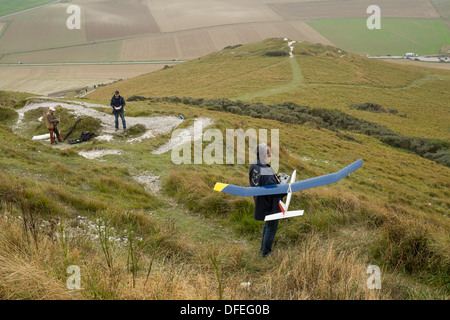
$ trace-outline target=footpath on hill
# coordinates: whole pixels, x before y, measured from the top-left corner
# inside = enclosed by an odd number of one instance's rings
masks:
[[[298,62],[295,58],[293,53],[294,49],[294,45],[297,41],[287,42],[290,48],[289,57],[291,66],[292,76],[292,80],[289,84],[271,89],[253,93],[250,93],[236,98],[233,100],[250,100],[254,98],[268,96],[289,91],[297,87],[302,83],[304,79],[300,66]]]

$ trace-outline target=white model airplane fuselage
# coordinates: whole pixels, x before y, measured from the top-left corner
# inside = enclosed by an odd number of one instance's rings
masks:
[[[296,170],[294,170],[293,174],[292,174],[290,182],[285,205],[280,199],[279,204],[281,211],[280,213],[272,214],[273,215],[268,215],[265,217],[265,221],[269,221],[283,219],[303,215],[304,211],[305,210],[292,211],[288,211],[289,205],[291,200],[292,194],[291,184],[295,182],[296,176]]]

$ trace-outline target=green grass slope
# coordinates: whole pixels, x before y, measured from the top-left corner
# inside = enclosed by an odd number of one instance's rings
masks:
[[[0,148],[2,210],[0,250],[7,260],[0,260],[0,275],[5,281],[0,292],[4,298],[129,299],[127,298],[166,299],[221,298],[238,299],[443,299],[448,298],[447,278],[448,274],[448,193],[449,169],[417,156],[394,150],[367,136],[353,134],[354,140],[347,139],[340,134],[308,124],[287,126],[279,122],[205,109],[180,103],[156,102],[129,102],[128,116],[146,116],[183,114],[188,121],[200,116],[215,119],[214,127],[224,133],[229,128],[280,128],[282,171],[298,170],[298,179],[304,179],[334,171],[360,157],[364,158],[364,168],[337,184],[294,194],[292,207],[305,209],[305,217],[283,221],[277,235],[275,256],[263,261],[258,252],[262,224],[253,220],[253,204],[251,199],[240,199],[212,191],[217,180],[246,186],[248,165],[173,165],[170,153],[152,156],[151,152],[170,137],[162,136],[137,145],[118,139],[108,143],[95,141],[66,150],[55,150],[44,144],[21,137],[3,125],[0,132],[4,144]],[[146,171],[159,175],[163,188],[157,198],[133,180],[133,176]],[[83,290],[72,292],[65,290],[65,269],[70,265],[79,265],[83,271]],[[379,265],[383,273],[383,290],[379,292],[367,290],[365,270],[368,264]],[[107,156],[104,162],[80,158],[78,150],[121,149],[122,155]],[[239,283],[252,282],[252,291],[240,290]],[[73,234],[77,229],[79,233],[62,241],[61,233]],[[31,278],[37,267],[41,278]],[[98,238],[91,238],[88,233],[98,234]],[[280,285],[267,288],[274,281]],[[21,276],[15,276],[19,265]]]
[[[222,51],[169,68],[153,73],[134,78],[117,84],[117,88],[121,90],[125,95],[164,96],[227,97],[231,97],[284,85],[291,82],[291,66],[289,60],[284,57],[264,57],[265,53],[273,51],[288,51],[287,43],[277,40],[269,40],[261,43],[255,43],[222,50]],[[92,92],[89,97],[93,99],[105,99],[116,90],[110,86]]]

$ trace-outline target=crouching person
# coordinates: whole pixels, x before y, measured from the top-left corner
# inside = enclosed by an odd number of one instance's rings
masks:
[[[55,134],[59,142],[62,142],[59,131],[58,132],[57,125],[59,124],[60,120],[58,119],[54,113],[55,112],[55,108],[54,107],[50,107],[46,115],[46,124],[50,134],[51,145],[52,144],[56,143],[55,142],[54,136]]]

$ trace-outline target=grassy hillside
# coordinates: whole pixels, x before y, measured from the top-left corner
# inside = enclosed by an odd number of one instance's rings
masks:
[[[199,116],[214,118],[216,127],[223,132],[229,128],[281,128],[282,164],[283,171],[299,170],[299,179],[332,172],[360,157],[364,158],[364,168],[336,185],[305,191],[294,196],[292,207],[306,209],[304,218],[282,221],[277,238],[276,253],[271,260],[262,260],[257,251],[262,224],[252,219],[253,205],[251,199],[241,199],[216,193],[212,189],[216,181],[247,185],[247,166],[200,166],[171,164],[170,153],[159,156],[150,153],[168,138],[164,136],[136,145],[131,145],[120,139],[108,143],[96,141],[62,151],[19,137],[4,127],[0,130],[4,143],[1,152],[3,214],[0,247],[4,257],[19,252],[13,260],[0,261],[3,279],[20,267],[21,272],[5,282],[1,290],[3,298],[141,298],[162,299],[183,298],[298,299],[443,298],[447,297],[448,251],[448,169],[427,160],[390,149],[375,139],[354,134],[355,142],[345,139],[333,132],[308,125],[283,127],[276,121],[262,120],[173,103],[155,103],[147,104],[132,102],[128,108],[129,116],[148,116],[181,113],[189,120]],[[158,200],[132,179],[146,170],[161,176],[162,190]],[[64,288],[66,267],[73,264],[81,266],[83,286],[82,292],[67,292]],[[365,286],[367,264],[378,264],[383,270],[383,290],[378,293],[369,291]],[[79,150],[114,149],[122,150],[122,156],[108,156],[105,162],[84,159],[77,155]],[[129,249],[138,256],[134,277]],[[252,282],[252,291],[240,290],[239,282]],[[113,240],[105,244],[104,223]],[[215,276],[215,267],[220,273],[221,291]],[[75,235],[62,241],[62,232]],[[42,278],[30,278],[37,269]],[[270,282],[280,283],[275,287],[266,288]],[[130,229],[135,239],[128,243]]]
[[[280,171],[289,173],[296,168],[298,179],[305,179],[335,171],[362,157],[364,167],[338,183],[293,194],[292,208],[306,210],[303,217],[281,221],[276,238],[274,255],[267,259],[260,258],[259,250],[262,224],[253,220],[253,201],[213,192],[215,182],[248,185],[248,165],[174,165],[170,152],[159,155],[151,153],[169,140],[171,135],[162,135],[136,143],[129,143],[129,136],[114,133],[111,141],[96,140],[56,150],[44,142],[30,141],[29,137],[43,129],[34,121],[40,110],[26,112],[21,130],[15,128],[14,108],[18,108],[6,94],[1,103],[8,117],[0,118],[0,174],[1,178],[0,261],[0,297],[8,299],[26,298],[37,299],[315,299],[448,299],[450,295],[449,280],[450,269],[449,168],[399,148],[393,148],[373,136],[348,129],[335,130],[315,120],[291,123],[284,118],[269,118],[270,110],[257,117],[227,107],[226,97],[233,98],[247,93],[267,91],[290,87],[296,62],[300,66],[304,82],[299,89],[307,91],[312,102],[315,88],[323,94],[345,86],[363,88],[377,99],[390,91],[391,101],[399,101],[403,91],[446,106],[438,98],[448,95],[444,89],[413,82],[429,75],[436,76],[435,71],[383,64],[346,53],[347,58],[339,58],[338,49],[302,44],[296,46],[297,57],[267,57],[266,52],[288,51],[285,41],[271,40],[266,42],[225,50],[204,58],[98,90],[82,101],[102,101],[106,108],[95,108],[109,114],[108,99],[116,87],[125,94],[162,97],[170,95],[212,98],[208,103],[198,103],[198,99],[154,99],[127,101],[127,118],[182,114],[185,119],[180,128],[189,127],[195,118],[206,117],[215,120],[212,126],[225,135],[226,129],[280,129]],[[407,119],[390,112],[373,113],[367,109],[350,108],[350,100],[339,109],[396,129],[409,130]],[[68,265],[77,265],[81,267],[82,291],[68,291],[65,287]],[[382,290],[368,290],[366,268],[371,264],[380,266],[382,274]],[[121,154],[109,155],[99,160],[88,160],[78,155],[79,151],[118,150]],[[328,60],[330,83],[306,69],[308,63],[325,68]],[[160,189],[152,192],[137,178],[144,175],[157,176]],[[260,97],[266,102],[284,103],[277,94]],[[428,109],[429,117],[439,118],[436,109]],[[434,128],[422,128],[432,136],[440,130]],[[325,110],[339,108],[332,104],[323,103]],[[286,96],[297,94],[295,89],[287,88]],[[269,107],[256,103],[255,112]],[[439,115],[444,127],[449,115]],[[448,80],[447,73],[436,71],[438,76]],[[242,282],[251,282],[250,288],[241,287]],[[311,112],[317,112],[319,106],[311,105]],[[332,101],[334,97],[323,96],[325,101]],[[203,142],[202,150],[208,147],[209,142]],[[213,101],[222,101],[221,109]],[[385,110],[394,106],[383,103]]]
[[[270,40],[266,42],[228,48],[210,55],[181,64],[176,67],[164,69],[158,72],[138,77],[116,84],[126,96],[136,95],[151,96],[176,96],[211,97],[229,97],[241,95],[259,90],[270,89],[276,86],[281,86],[289,83],[292,79],[290,61],[284,57],[263,57],[267,51],[289,51],[287,43],[277,40]],[[105,99],[116,90],[109,86],[93,92],[89,97],[93,99]]]
[[[116,88],[126,97],[137,95],[148,97],[183,96],[198,98],[214,98],[223,97],[238,100],[270,103],[291,102],[316,108],[336,109],[360,118],[378,123],[405,135],[450,140],[447,122],[442,120],[450,117],[448,105],[450,94],[446,88],[450,86],[450,75],[448,71],[399,65],[369,59],[331,47],[316,45],[305,42],[294,44],[294,61],[287,56],[275,57],[265,56],[267,52],[281,51],[290,52],[287,42],[280,39],[272,39],[264,42],[228,49],[167,69],[145,75],[102,88],[92,93],[89,97],[96,100],[108,100]],[[386,108],[397,110],[402,117],[386,113],[373,113],[349,108],[351,104],[376,103]]]

